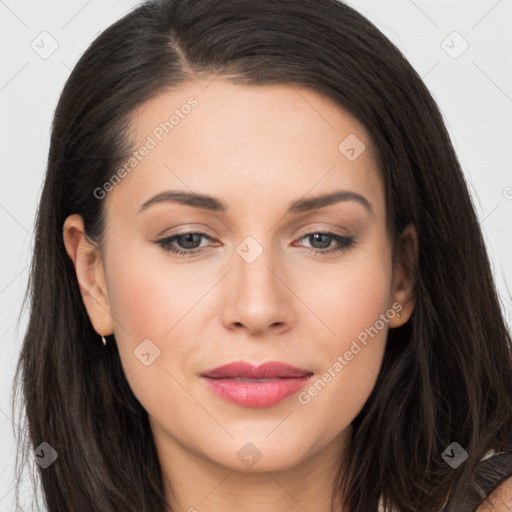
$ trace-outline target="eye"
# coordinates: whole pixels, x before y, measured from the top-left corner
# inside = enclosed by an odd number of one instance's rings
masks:
[[[198,232],[188,232],[186,233],[178,234],[168,237],[157,242],[165,251],[181,256],[190,256],[199,252],[201,239],[204,238],[211,240],[209,236],[204,233]],[[181,250],[172,244],[178,243],[181,247]]]
[[[314,254],[326,254],[344,250],[349,248],[355,245],[355,239],[352,237],[348,237],[329,232],[317,231],[319,232],[311,232],[303,235],[299,240],[308,239],[312,246],[312,250],[306,248],[307,252],[311,252]],[[334,248],[328,249],[331,245],[333,241],[337,244]]]
[[[202,251],[201,241],[205,239],[210,241],[214,239],[204,233],[200,232],[185,232],[187,233],[176,234],[158,241],[157,244],[162,247],[164,251],[183,257],[192,256]],[[308,239],[313,246],[310,248],[305,247],[306,252],[316,254],[326,254],[344,250],[349,248],[356,244],[354,237],[348,237],[329,232],[316,231],[308,233],[299,238],[298,240]],[[334,241],[337,245],[329,249]]]

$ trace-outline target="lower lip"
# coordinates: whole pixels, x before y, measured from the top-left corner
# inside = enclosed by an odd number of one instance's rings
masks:
[[[247,407],[260,408],[272,406],[278,403],[299,391],[311,377],[311,375],[307,375],[303,377],[283,378],[278,378],[272,381],[262,382],[239,382],[233,379],[214,379],[206,377],[202,377],[210,389],[217,395],[233,403]]]

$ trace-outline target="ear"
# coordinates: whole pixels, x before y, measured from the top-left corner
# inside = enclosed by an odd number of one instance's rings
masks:
[[[412,314],[415,304],[415,290],[416,272],[415,272],[418,255],[418,240],[416,230],[412,224],[408,224],[400,234],[397,243],[396,253],[393,268],[392,284],[390,308],[400,313],[400,317],[396,316],[389,321],[390,328],[398,327],[406,323]]]
[[[113,324],[107,292],[105,276],[101,254],[97,246],[90,242],[85,235],[84,225],[82,217],[76,213],[66,219],[63,226],[63,237],[66,250],[75,267],[76,275],[83,301],[94,329],[100,335],[105,336],[113,333]]]

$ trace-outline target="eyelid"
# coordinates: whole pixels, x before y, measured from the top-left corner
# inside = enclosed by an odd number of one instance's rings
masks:
[[[299,230],[299,234],[294,238],[299,238],[304,236],[318,232],[322,232],[327,233],[329,232],[338,236],[342,236],[351,237],[350,233],[348,229],[342,226],[335,225],[331,223],[323,223],[323,225],[311,224],[307,225],[307,227],[303,227]]]
[[[167,238],[184,235],[191,233],[198,233],[206,235],[210,238],[216,238],[219,236],[209,231],[211,231],[207,226],[200,224],[199,227],[192,225],[180,226],[179,230],[175,232],[173,231],[174,227],[168,227],[162,230],[154,236],[157,241],[160,237]],[[169,235],[165,233],[170,232]]]
[[[204,235],[211,240],[217,240],[218,235],[209,233],[207,228],[203,226],[197,230],[191,226],[185,226],[176,232],[172,232],[166,235],[163,234],[172,229],[173,228],[167,228],[159,232],[155,238],[157,242],[162,237],[165,239],[176,237],[193,233]],[[298,234],[294,235],[293,241],[315,233],[321,232],[327,234],[331,234],[344,237],[350,237],[350,233],[341,233],[334,231],[330,228],[326,228],[318,225],[314,225],[307,228],[301,228]],[[339,229],[339,225],[335,227]]]

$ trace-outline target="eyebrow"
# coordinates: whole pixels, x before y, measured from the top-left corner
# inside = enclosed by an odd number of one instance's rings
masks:
[[[214,212],[227,212],[227,206],[220,200],[214,197],[206,195],[194,193],[168,190],[158,194],[145,201],[139,209],[138,213],[140,213],[148,208],[152,205],[165,202],[173,202],[189,206]],[[302,198],[291,203],[288,208],[287,213],[296,213],[314,210],[332,205],[344,201],[356,201],[362,205],[371,213],[373,213],[373,208],[371,203],[362,195],[351,191],[343,190],[339,190],[334,192],[308,198]]]

